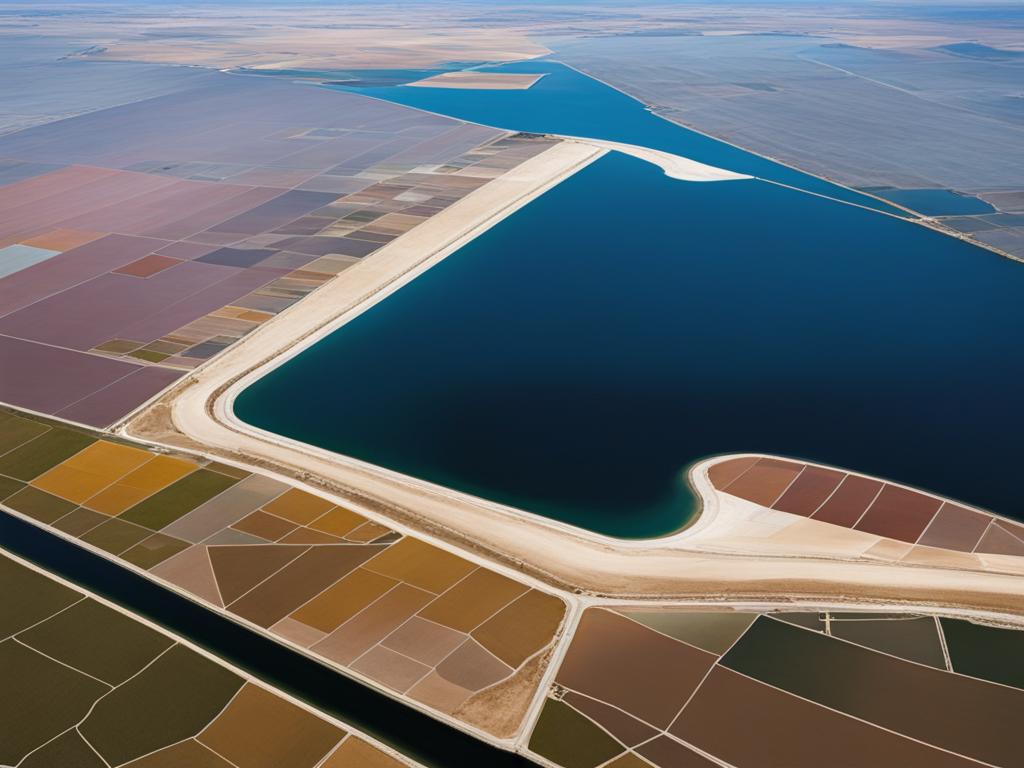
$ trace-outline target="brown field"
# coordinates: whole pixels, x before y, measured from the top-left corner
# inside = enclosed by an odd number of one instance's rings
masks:
[[[308,602],[292,614],[292,619],[315,628],[325,633],[340,626],[391,589],[400,582],[362,568],[357,568],[330,588]]]
[[[457,556],[416,539],[407,538],[394,545],[367,565],[368,569],[385,576],[408,583],[416,587],[437,594],[443,592],[474,570],[474,565]]]
[[[586,609],[530,739],[530,750],[566,768],[594,768],[603,764],[633,768],[719,765],[710,756],[738,768],[809,768],[825,761],[844,766],[880,765],[925,766],[1014,765],[1018,750],[1010,723],[1022,704],[1021,679],[1000,666],[998,685],[987,680],[997,668],[977,661],[994,653],[1019,652],[1022,631],[994,629],[930,615],[844,612],[750,614],[665,607],[661,609]],[[991,643],[990,650],[966,643],[955,644],[955,661],[943,654],[943,638],[969,637],[973,643]],[[985,676],[973,677],[962,670],[973,665]],[[693,645],[691,639],[715,650],[709,653]]]
[[[421,615],[425,618],[463,632],[469,632],[512,600],[527,590],[525,586],[495,572],[479,568],[428,606]]]

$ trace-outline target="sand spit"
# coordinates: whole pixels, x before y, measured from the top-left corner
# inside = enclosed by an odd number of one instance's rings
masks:
[[[394,520],[567,589],[620,598],[708,600],[822,600],[841,603],[880,601],[893,606],[933,605],[1024,614],[1024,579],[1017,568],[966,571],[930,563],[900,563],[864,556],[865,549],[837,539],[831,526],[799,531],[786,546],[767,547],[757,531],[778,528],[780,514],[751,505],[738,508],[728,495],[715,492],[707,478],[707,462],[692,469],[691,478],[704,500],[705,514],[693,528],[663,539],[635,541],[613,539],[441,487],[259,430],[234,418],[232,399],[254,380],[359,314],[552,186],[599,157],[606,148],[572,140],[561,143],[513,169],[416,228],[274,319],[201,369],[121,428],[126,434],[152,442],[180,445],[281,472],[308,482],[368,516]]]
[[[679,180],[695,182],[706,182],[751,179],[752,176],[737,173],[705,164],[685,157],[636,145],[578,137],[564,137],[567,141],[587,144],[608,150],[617,151],[654,164],[662,168],[666,176]]]

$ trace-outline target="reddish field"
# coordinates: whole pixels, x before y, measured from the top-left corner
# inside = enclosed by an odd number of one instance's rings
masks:
[[[1000,554],[1024,556],[1024,527],[941,499],[926,493],[836,470],[777,459],[745,457],[720,461],[709,468],[708,477],[717,490],[781,511],[914,544],[980,554]]]

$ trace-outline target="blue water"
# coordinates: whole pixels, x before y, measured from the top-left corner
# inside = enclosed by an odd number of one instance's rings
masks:
[[[754,180],[699,184],[670,180],[652,165],[613,152],[577,173],[391,296],[247,389],[235,402],[239,417],[257,426],[430,481],[608,534],[637,538],[675,531],[694,511],[683,470],[709,453],[757,451],[814,459],[913,484],[1016,516],[1024,511],[1017,479],[1024,422],[1019,391],[1024,372],[1019,336],[1024,324],[1024,272],[1018,264],[906,221]]]
[[[807,174],[682,127],[655,115],[640,102],[559,62],[541,60],[480,68],[485,71],[545,74],[538,82],[527,90],[513,91],[394,87],[344,88],[356,92],[470,121],[510,130],[584,137],[634,144],[677,154],[711,165],[781,183],[900,215],[904,212],[872,197]]]

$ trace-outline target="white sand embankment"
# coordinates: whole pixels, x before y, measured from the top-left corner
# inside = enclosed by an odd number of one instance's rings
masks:
[[[662,168],[666,175],[675,179],[693,182],[710,182],[749,179],[754,177],[737,173],[699,162],[679,155],[635,145],[580,137],[565,137],[567,141],[582,143],[612,151],[617,151],[649,162]]]

